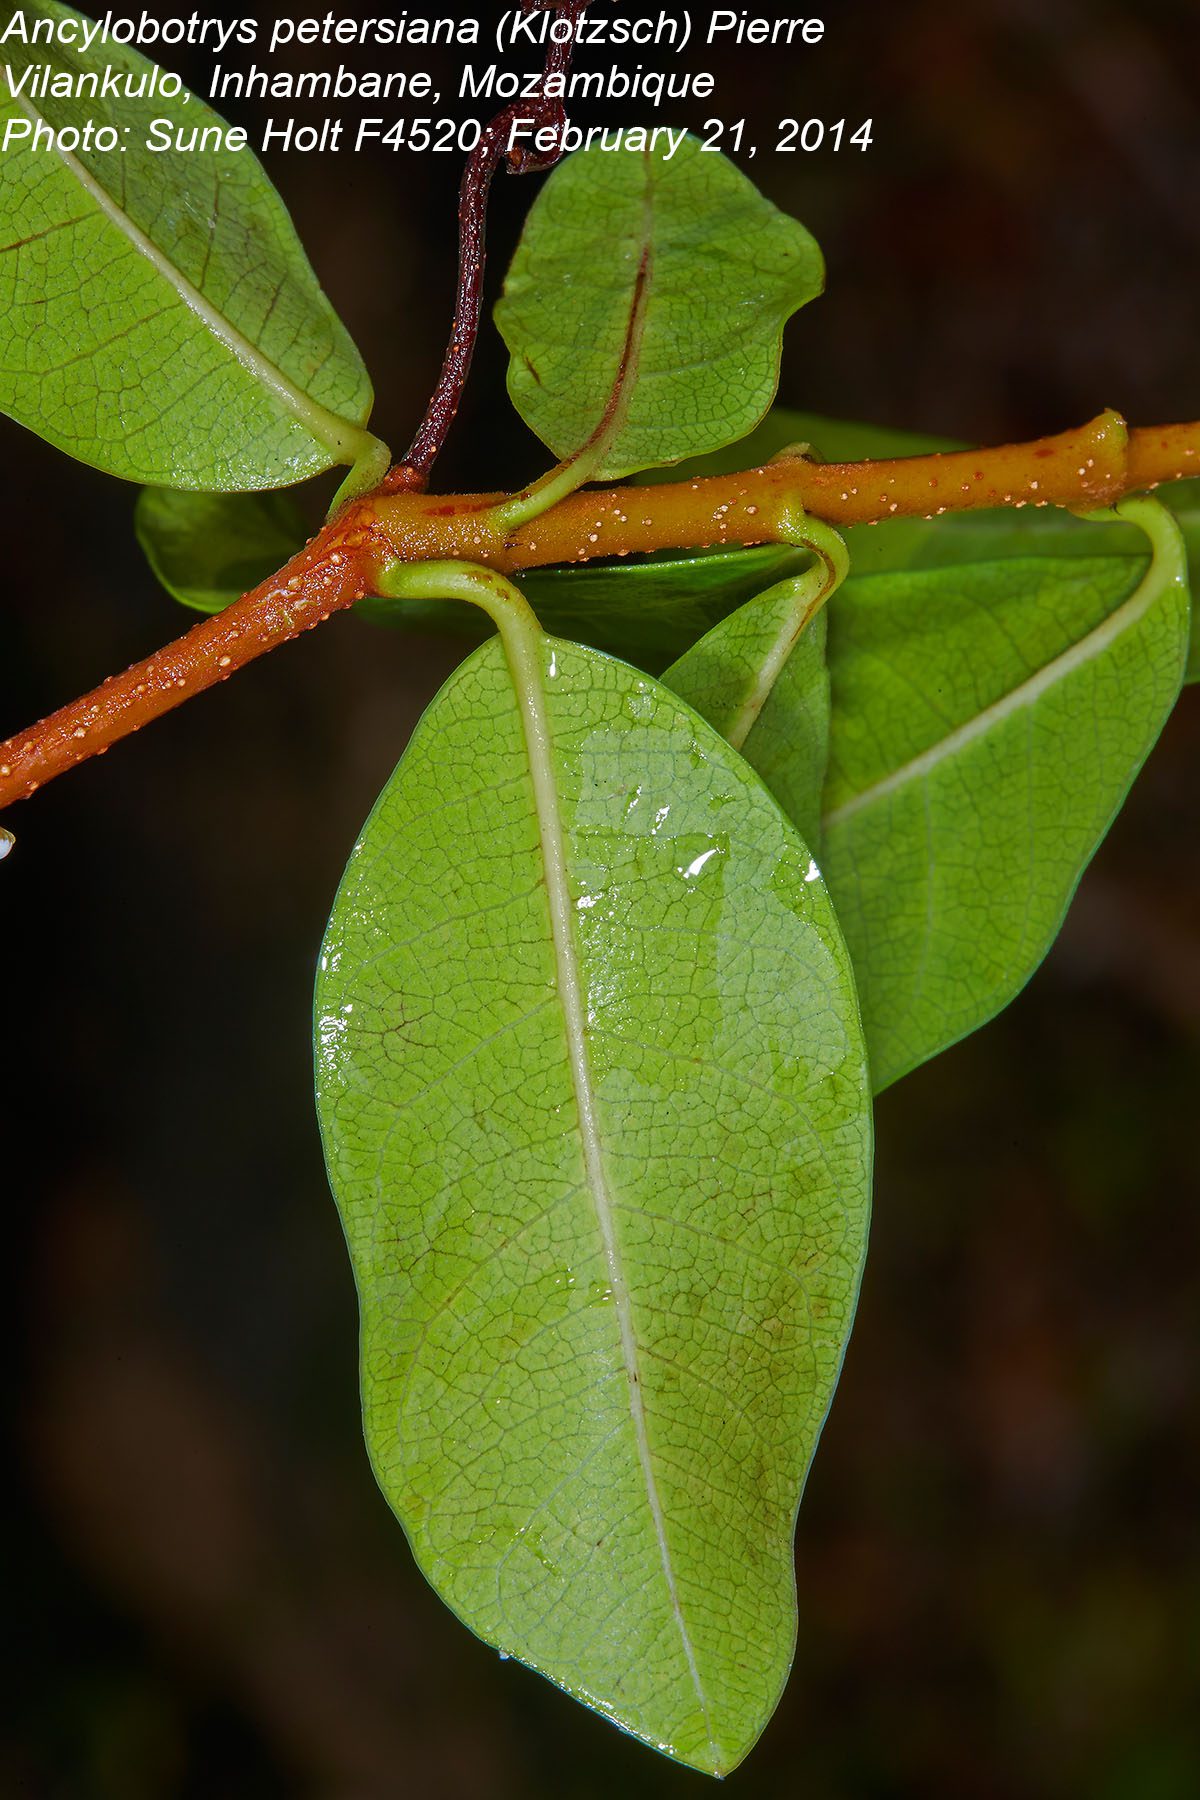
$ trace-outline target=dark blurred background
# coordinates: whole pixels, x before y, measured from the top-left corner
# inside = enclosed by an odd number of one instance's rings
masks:
[[[460,650],[339,619],[77,772],[8,818],[21,840],[1,874],[6,1058],[0,1091],[10,1324],[5,1609],[13,1647],[0,1738],[0,1793],[60,1800],[388,1800],[572,1800],[701,1794],[702,1778],[672,1768],[473,1640],[426,1588],[370,1475],[358,1432],[353,1285],[313,1121],[308,1034],[313,961],[344,856],[418,713]],[[1197,1097],[1200,1086],[1200,694],[1177,711],[1041,974],[1000,1021],[882,1098],[874,1238],[857,1330],[800,1520],[798,1664],[780,1711],[734,1785],[746,1798],[1191,1800],[1200,1790]],[[1112,404],[1139,422],[1200,416],[1200,18],[1194,0],[841,0],[819,51],[719,53],[724,115],[875,118],[871,152],[756,159],[754,178],[817,233],[829,260],[829,293],[790,327],[783,394],[793,405],[983,441],[1060,429]],[[134,493],[1,426],[6,592],[0,632],[0,734],[16,729],[177,633],[186,622],[142,567],[129,524]],[[323,279],[376,376],[377,430],[403,444],[439,363],[452,285],[455,157],[377,157],[277,158],[271,166]],[[516,483],[540,461],[503,402],[503,355],[491,329],[438,479],[447,486]],[[492,276],[498,279],[534,184],[497,183]],[[165,58],[200,84],[204,57]]]

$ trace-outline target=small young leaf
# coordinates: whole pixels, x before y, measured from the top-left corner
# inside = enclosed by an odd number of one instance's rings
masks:
[[[820,292],[824,272],[819,250],[805,229],[772,206],[732,164],[688,136],[670,159],[631,150],[579,152],[563,161],[550,177],[530,212],[495,316],[510,353],[509,392],[523,419],[564,460],[602,437],[603,452],[593,477],[606,480],[710,450],[743,436],[768,410],[776,390],[782,329],[790,314]]]
[[[149,487],[140,493],[135,511],[135,531],[155,577],[176,600],[193,609],[209,614],[219,612],[273,573],[303,545],[306,533],[303,514],[293,497],[286,493],[215,495]]]
[[[317,1085],[329,1169],[354,1258],[362,1308],[364,1417],[376,1473],[430,1580],[472,1629],[657,1748],[711,1774],[734,1767],[756,1738],[780,1695],[796,1632],[792,1539],[797,1500],[837,1376],[853,1312],[866,1236],[870,1148],[868,1081],[848,958],[827,897],[804,846],[743,761],[675,697],[627,666],[561,640],[539,639],[534,675],[518,695],[495,640],[473,654],[432,703],[354,850],[330,920],[317,987]]]
[[[1016,558],[955,568],[857,577],[840,589],[828,611],[833,714],[821,861],[853,957],[877,1090],[993,1017],[1026,983],[1056,935],[1077,883],[1173,707],[1185,659],[1189,619],[1183,544],[1177,527],[1155,503],[1141,501],[1120,509],[1151,532],[1157,557],[1143,580],[1144,558]]]
[[[131,97],[123,92],[86,96],[86,84],[106,70],[149,93],[154,66],[134,50],[111,43],[86,51],[12,38],[3,47],[10,74],[0,98],[0,127],[7,144],[0,156],[0,408],[69,454],[111,473],[150,485],[220,490],[263,489],[292,483],[338,463],[357,461],[380,447],[364,428],[373,398],[365,367],[316,280],[281,201],[252,152],[218,145],[223,122],[194,95]],[[89,119],[117,133],[117,149],[50,147],[49,136],[82,128]],[[33,77],[42,68],[85,86],[85,98],[32,95]],[[20,9],[28,22],[79,20],[66,6],[43,0]],[[148,149],[156,130],[168,133],[174,148]]]

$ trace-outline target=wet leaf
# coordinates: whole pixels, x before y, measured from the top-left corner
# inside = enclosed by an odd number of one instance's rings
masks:
[[[324,947],[317,993],[317,1083],[328,1165],[355,1262],[362,1312],[363,1414],[376,1473],[430,1580],[472,1629],[654,1746],[702,1770],[725,1771],[742,1759],[778,1700],[796,1632],[792,1540],[796,1506],[849,1332],[866,1238],[870,1143],[867,1072],[846,950],[808,852],[755,776],[700,719],[648,677],[592,651],[544,637],[519,697],[495,639],[472,655],[436,698],[365,827],[338,894]]]

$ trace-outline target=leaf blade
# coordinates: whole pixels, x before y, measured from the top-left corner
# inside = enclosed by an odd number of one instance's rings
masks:
[[[12,146],[3,153],[0,210],[0,408],[78,459],[147,485],[231,490],[283,485],[360,456],[375,442],[364,429],[373,395],[361,360],[317,283],[282,203],[251,151],[214,148],[152,152],[145,145],[152,118],[163,117],[174,127],[216,132],[222,123],[197,97],[107,98],[15,97],[7,90],[0,102],[1,119],[42,121],[55,131],[80,125],[86,115],[127,134],[125,153]],[[73,79],[102,71],[95,53],[11,43],[4,53],[17,74],[46,62]],[[128,46],[107,45],[102,63],[137,82],[155,67]],[[79,17],[53,0],[25,10],[56,23]]]
[[[476,1631],[669,1754],[708,1770],[733,1766],[757,1735],[781,1688],[795,1635],[791,1536],[798,1492],[836,1376],[862,1264],[870,1142],[865,1068],[841,938],[806,853],[758,783],[701,722],[643,676],[596,654],[549,639],[543,666],[593,1105],[639,1361],[632,1371],[589,1183],[580,1105],[561,1010],[529,760],[509,677],[494,642],[473,655],[434,703],[360,840],[334,911],[318,988],[318,1071],[323,1134],[363,1296],[365,1417],[377,1473],[433,1583]],[[629,1395],[644,1394],[644,1444],[639,1448]],[[658,1527],[644,1469],[648,1450],[659,1494]],[[378,992],[353,974],[380,969]]]
[[[833,719],[821,862],[854,958],[876,1091],[992,1018],[1028,981],[1058,932],[1076,887],[1175,703],[1186,655],[1189,615],[1183,537],[1154,502],[1125,505],[1160,512],[1154,572],[1138,581],[1145,559],[1036,559],[858,578],[847,583],[831,608],[829,650],[833,691]]]
[[[751,737],[744,752],[816,849],[854,956],[877,1091],[986,1022],[1018,993],[1054,941],[1076,886],[1172,707],[1188,637],[1184,549],[1194,572],[1200,543],[1195,482],[1180,482],[1155,497],[1085,521],[1051,510],[966,514],[846,530],[855,573],[830,603],[828,649],[834,695],[828,792],[820,805],[808,723],[802,714],[779,736],[777,757],[768,765]],[[1159,556],[1176,570],[1146,626],[1100,660],[1125,669],[1121,708],[1114,708],[1102,756],[1091,757],[1092,729],[1065,732],[1057,753],[1060,787],[1040,793],[1034,831],[1041,853],[1016,881],[1019,846],[992,831],[1029,784],[1019,758],[996,764],[988,781],[970,768],[972,749],[1003,706],[1047,665],[1103,644],[1114,619],[1138,625],[1133,598],[1152,571],[1144,519],[1158,515]],[[738,655],[768,657],[773,639],[768,600],[750,603],[692,648],[664,677],[721,729],[734,714],[747,672]],[[748,443],[712,463],[769,456],[788,443],[806,440],[831,459],[914,453],[937,444],[777,409]],[[918,816],[910,809],[881,817],[896,791],[927,767],[930,739],[942,745],[934,758],[971,797],[952,825],[937,806]],[[994,944],[1011,923],[1001,896],[1017,886],[1015,908],[1030,936],[998,960]],[[945,892],[946,843],[972,847],[950,897]],[[1184,679],[1194,679],[1197,636],[1193,625]],[[914,918],[909,896],[928,895],[928,917]],[[722,642],[731,629],[743,636],[732,652]],[[958,1005],[944,1002],[956,984]]]
[[[788,316],[820,292],[824,272],[818,248],[802,227],[773,208],[734,166],[688,137],[670,161],[627,150],[578,152],[558,165],[533,206],[496,310],[496,321],[510,351],[509,392],[517,411],[559,458],[571,458],[601,430],[609,433],[594,479],[610,479],[713,449],[745,434],[769,408],[777,386],[781,333]]]

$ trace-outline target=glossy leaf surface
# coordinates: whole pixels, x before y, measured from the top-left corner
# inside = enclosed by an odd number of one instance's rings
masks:
[[[354,1258],[361,1301],[365,1422],[376,1472],[431,1582],[474,1630],[658,1748],[711,1773],[738,1763],[776,1705],[796,1630],[791,1536],[800,1489],[839,1370],[860,1276],[867,1220],[870,1140],[867,1072],[845,945],[807,850],[751,771],[692,711],[628,666],[555,639],[539,640],[542,724],[530,738],[497,641],[469,657],[430,707],[354,850],[330,921],[317,989],[317,1086],[328,1164]]]
[[[6,81],[0,103],[0,127],[80,127],[89,118],[120,133],[124,151],[57,151],[22,137],[0,153],[0,408],[72,456],[114,474],[151,485],[208,489],[256,489],[285,485],[362,454],[373,441],[363,430],[373,399],[365,367],[316,280],[281,201],[249,148],[146,149],[152,120],[190,135],[220,127],[218,117],[195,96],[28,98],[28,86],[14,99]],[[17,84],[47,62],[59,74],[149,77],[154,67],[134,50],[110,43],[87,52],[9,40],[3,54]],[[68,9],[46,0],[22,9],[30,22],[76,18]]]
[[[1162,514],[1158,562],[1142,580],[1145,558],[1010,559],[951,568],[875,575],[849,580],[830,605],[829,642],[833,708],[821,862],[854,958],[876,1089],[880,1088],[992,1017],[1027,981],[1055,937],[1080,876],[1105,833],[1175,702],[1186,654],[1189,614],[1182,541]]]
[[[154,574],[166,590],[183,605],[204,613],[217,613],[279,569],[305,542],[304,514],[288,493],[217,495],[147,487],[139,496],[134,518],[138,540]]]
[[[529,214],[495,317],[511,354],[508,382],[511,399],[526,422],[559,458],[568,458],[603,431],[605,448],[595,478],[613,478],[716,448],[750,431],[769,408],[777,386],[782,328],[790,314],[820,292],[824,276],[820,252],[806,230],[771,205],[730,162],[688,137],[670,160],[633,151],[583,151],[569,157],[551,174]]]

